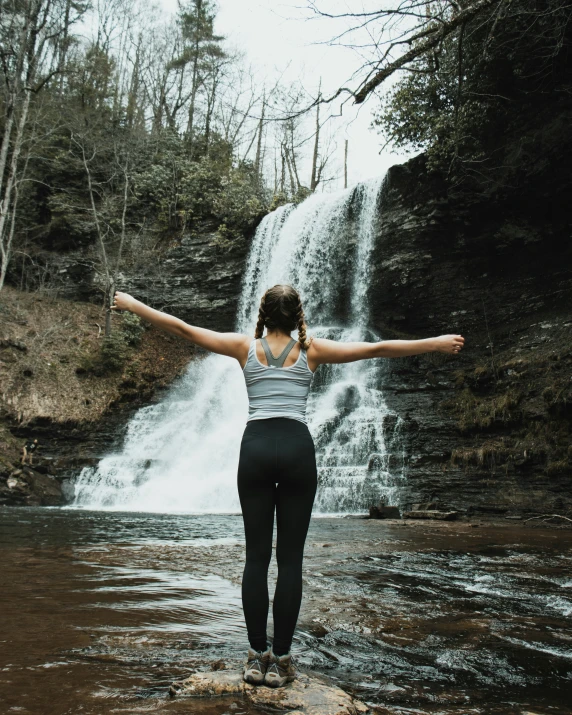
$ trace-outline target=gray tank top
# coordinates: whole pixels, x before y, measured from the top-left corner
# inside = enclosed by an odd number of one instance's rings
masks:
[[[296,419],[306,424],[306,403],[314,373],[308,368],[307,352],[302,348],[295,363],[288,367],[281,367],[296,342],[293,338],[276,359],[272,355],[265,339],[260,339],[269,365],[264,365],[256,356],[256,339],[251,342],[246,363],[243,369],[249,402],[248,421],[278,417],[286,417]]]

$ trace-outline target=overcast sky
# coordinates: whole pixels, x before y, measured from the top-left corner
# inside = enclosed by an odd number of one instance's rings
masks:
[[[218,0],[219,11],[215,31],[227,37],[227,44],[246,53],[248,61],[255,66],[260,77],[270,81],[281,74],[287,82],[302,79],[305,89],[316,92],[321,77],[324,96],[331,94],[340,86],[356,86],[356,81],[350,82],[351,75],[362,63],[354,50],[316,43],[330,38],[341,27],[333,21],[323,18],[308,20],[309,14],[304,0],[281,2],[277,0]],[[344,105],[342,117],[329,119],[337,144],[333,168],[339,168],[340,180],[329,185],[329,190],[343,187],[342,175],[344,140],[348,138],[348,181],[350,185],[359,181],[383,174],[391,165],[401,163],[414,154],[402,152],[392,153],[389,148],[380,154],[379,150],[386,140],[369,127],[377,100],[373,97],[360,106],[351,105],[351,99]],[[176,12],[176,0],[158,0],[168,12]],[[336,103],[323,113],[339,114],[340,102]],[[341,1],[330,0],[328,11],[341,6]],[[352,9],[357,10],[362,3],[352,3]]]

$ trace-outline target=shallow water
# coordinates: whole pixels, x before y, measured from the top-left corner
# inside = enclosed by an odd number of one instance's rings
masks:
[[[342,518],[314,518],[306,548],[304,601],[293,650],[303,666],[326,674],[365,701],[385,706],[390,713],[572,713],[572,531],[482,524],[477,529],[467,523],[401,523]],[[239,699],[190,703],[168,697],[169,684],[219,659],[236,668],[247,644],[239,595],[244,546],[241,515],[148,514],[31,508],[0,509],[2,568],[0,659],[0,711],[10,713],[135,713],[140,712],[251,713]]]

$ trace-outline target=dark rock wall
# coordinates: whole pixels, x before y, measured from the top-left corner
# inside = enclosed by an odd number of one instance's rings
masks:
[[[152,264],[142,269],[127,268],[117,277],[117,289],[128,292],[154,307],[169,312],[186,321],[220,331],[233,331],[237,303],[240,293],[240,286],[251,235],[236,243],[231,250],[222,247],[216,243],[216,226],[206,224],[198,230],[184,236],[178,244],[157,257]],[[71,300],[101,303],[103,296],[98,275],[89,256],[89,251],[64,254],[44,252],[41,258],[53,289],[59,297]]]
[[[427,174],[423,155],[390,169],[380,205],[380,229],[375,250],[371,296],[373,328],[384,338],[415,339],[456,332],[465,336],[465,349],[458,355],[432,354],[389,360],[386,393],[387,404],[404,419],[399,435],[392,441],[393,463],[401,463],[401,449],[405,447],[407,480],[401,496],[401,506],[436,499],[444,506],[467,510],[516,513],[534,511],[563,513],[571,509],[572,325],[572,287],[569,198],[571,190],[569,137],[548,124],[545,132],[537,130],[529,147],[526,132],[518,141],[529,150],[524,159],[510,144],[506,149],[506,174],[471,191],[452,190],[436,176]]]
[[[237,306],[241,291],[241,281],[251,236],[246,239],[230,251],[218,247],[214,241],[215,231],[207,231],[186,236],[179,245],[168,252],[158,268],[146,274],[125,277],[123,289],[155,307],[163,309],[190,323],[218,331],[230,331],[234,329]]]

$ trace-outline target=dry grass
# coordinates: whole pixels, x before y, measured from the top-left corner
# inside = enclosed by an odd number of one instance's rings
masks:
[[[481,444],[479,447],[462,447],[454,450],[451,454],[451,463],[454,464],[486,466],[490,467],[504,462],[514,457],[514,450],[509,447],[502,441],[492,441]]]
[[[83,364],[98,355],[101,342],[101,327],[104,321],[103,311],[92,304],[71,302],[20,292],[6,286],[0,294],[0,380],[1,386],[0,401],[4,414],[9,420],[24,424],[39,418],[47,418],[54,422],[87,422],[99,419],[112,404],[125,398],[127,393],[148,394],[156,388],[167,384],[182,371],[195,352],[192,345],[153,329],[145,331],[140,348],[134,351],[125,370],[101,377],[82,372]],[[120,329],[121,315],[113,318],[116,329]]]
[[[495,423],[508,423],[518,419],[518,407],[523,392],[513,387],[506,392],[488,397],[481,397],[474,394],[468,386],[461,390],[459,395],[442,403],[443,407],[449,409],[457,416],[458,426],[461,432],[465,432],[475,429],[487,429]]]

